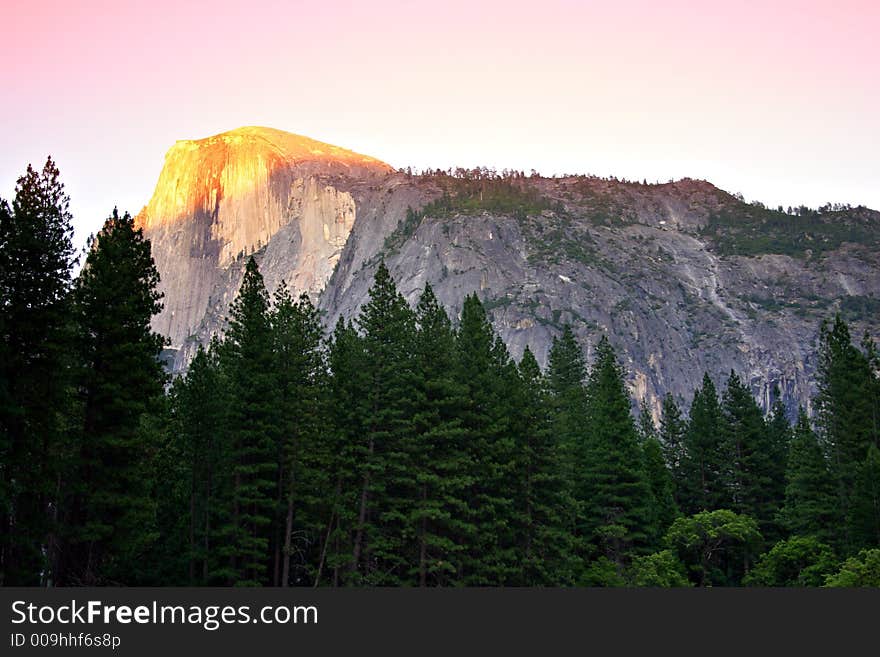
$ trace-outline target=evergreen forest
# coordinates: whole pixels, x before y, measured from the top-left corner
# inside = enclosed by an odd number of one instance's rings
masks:
[[[880,586],[880,353],[870,338],[854,336],[841,316],[829,317],[819,329],[816,395],[810,408],[790,417],[778,396],[770,412],[762,411],[742,373],[733,372],[722,382],[697,374],[691,399],[664,398],[659,418],[646,405],[634,410],[613,335],[602,335],[587,357],[568,326],[556,337],[544,370],[528,348],[517,363],[495,332],[476,293],[463,298],[460,316],[452,318],[427,284],[414,308],[406,302],[384,264],[378,266],[368,300],[357,315],[326,328],[313,300],[281,286],[271,294],[251,257],[224,332],[196,353],[185,373],[171,378],[161,363],[166,340],[150,328],[162,301],[149,243],[131,217],[114,211],[77,262],[68,199],[52,159],[20,177],[13,201],[0,203],[0,584],[29,586],[617,586],[640,587],[739,586]]]

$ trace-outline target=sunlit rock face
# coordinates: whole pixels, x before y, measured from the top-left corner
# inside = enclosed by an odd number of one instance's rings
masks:
[[[213,298],[227,301],[230,291],[224,288],[229,274],[245,256],[259,251],[276,265],[263,271],[270,291],[284,279],[295,294],[306,291],[316,296],[325,286],[355,221],[358,210],[350,189],[357,184],[385,177],[392,169],[378,160],[300,136],[268,128],[246,127],[204,139],[178,141],[168,152],[154,194],[136,220],[151,241],[165,296],[165,309],[154,321],[154,329],[170,338],[173,347],[179,349],[188,338],[199,334]]]

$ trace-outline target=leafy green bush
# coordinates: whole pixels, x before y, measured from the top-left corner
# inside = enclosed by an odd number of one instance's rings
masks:
[[[831,548],[814,537],[806,537],[794,536],[787,540],[780,541],[768,552],[761,556],[751,572],[744,579],[744,584],[751,586],[781,587],[788,586],[821,586],[825,581],[826,577],[838,567],[838,562]]]
[[[880,549],[873,549],[869,550],[862,550],[857,556],[846,559],[839,572],[828,577],[825,585],[829,587],[880,587]]]

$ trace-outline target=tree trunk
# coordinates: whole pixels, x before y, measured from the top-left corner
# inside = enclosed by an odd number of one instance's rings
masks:
[[[426,541],[427,525],[427,518],[423,515],[421,523],[420,536],[420,549],[419,582],[419,587],[426,587],[426,571],[427,549]],[[423,513],[427,495],[426,484],[422,484],[421,497],[423,507]]]
[[[285,522],[285,530],[283,554],[283,560],[281,580],[281,587],[289,587],[290,558],[291,554],[291,544],[295,509],[294,504],[294,477],[292,471],[291,473],[287,499],[287,510]]]
[[[353,555],[351,567],[352,572],[357,572],[359,568],[359,563],[363,549],[364,529],[364,525],[366,520],[368,497],[368,493],[370,481],[370,474],[368,470],[364,475],[361,494],[357,528],[355,536]],[[371,437],[368,452],[368,459],[373,456],[374,448],[374,443]]]

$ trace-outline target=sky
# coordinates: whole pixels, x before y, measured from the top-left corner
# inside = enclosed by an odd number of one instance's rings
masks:
[[[585,173],[659,182],[690,176],[772,206],[845,202],[880,209],[880,3],[876,0],[609,1],[337,1],[70,1],[4,0],[0,2],[0,124],[4,133],[0,158],[0,197],[9,199],[28,162],[41,165],[51,153],[71,196],[78,244],[98,228],[115,205],[136,214],[150,198],[167,150],[178,139],[200,138],[245,125],[269,126],[345,147],[402,167],[491,166],[552,174]]]

